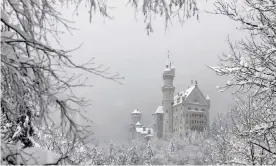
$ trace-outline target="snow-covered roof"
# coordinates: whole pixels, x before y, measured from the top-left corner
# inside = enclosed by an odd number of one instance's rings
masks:
[[[156,115],[158,113],[163,114],[163,106],[158,106],[155,113]]]
[[[151,132],[152,133],[153,133],[153,129],[151,128],[145,128],[145,132],[143,129],[143,127],[136,127],[136,132],[140,133],[141,134],[148,134],[149,129]]]
[[[209,100],[210,100],[210,97],[207,93],[206,99]]]
[[[131,114],[142,114],[137,110],[139,109],[135,109]]]
[[[193,90],[194,90],[196,86],[193,86],[189,88],[185,91],[184,95],[189,96]]]
[[[171,69],[166,67],[164,70],[165,71],[171,71]]]
[[[139,121],[134,125],[138,126],[141,126],[141,123]]]
[[[182,103],[183,101],[184,100],[188,97],[195,88],[197,86],[192,86],[190,87],[184,91],[179,92],[175,97],[174,95],[174,105],[176,105]]]
[[[180,92],[175,96],[174,95],[174,99],[175,99],[180,96],[186,96],[186,97],[190,95],[190,93],[194,90],[196,86],[192,86],[190,87],[184,91],[184,90]]]

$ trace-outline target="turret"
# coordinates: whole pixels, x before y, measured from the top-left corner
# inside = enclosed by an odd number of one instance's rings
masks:
[[[135,109],[131,114],[131,122],[132,124],[136,124],[136,123],[141,121],[141,113],[137,110],[139,109]]]
[[[175,76],[175,71],[174,66],[172,69],[172,64],[168,54],[168,57],[163,75],[164,86],[162,87],[163,97],[162,106],[163,104],[163,113],[164,111],[163,118],[163,136],[166,136],[166,134],[171,134],[173,131],[173,113],[172,109],[173,101],[173,97],[175,89],[175,88],[173,85],[173,80]]]
[[[164,115],[163,110],[163,106],[158,106],[156,112],[153,114],[155,118],[155,134],[157,138],[162,138],[163,134],[163,113]]]

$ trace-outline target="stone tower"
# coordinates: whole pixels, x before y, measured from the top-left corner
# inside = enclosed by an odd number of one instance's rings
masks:
[[[173,100],[175,88],[173,85],[173,80],[175,76],[175,69],[170,60],[169,55],[168,56],[168,57],[163,75],[163,78],[164,84],[162,88],[163,96],[162,102],[163,108],[163,137],[166,137],[167,134],[171,134],[173,131],[173,110],[172,108],[173,104]]]
[[[131,116],[131,123],[129,127],[130,136],[130,140],[135,139],[137,137],[136,133],[137,135],[136,131],[136,127],[140,125],[138,124],[142,125],[140,124],[142,115],[141,112],[138,111],[138,109],[136,109],[130,114]]]
[[[137,110],[139,109],[135,109],[131,114],[131,124],[136,124],[136,123],[141,121],[141,113]]]
[[[158,106],[156,112],[153,114],[155,118],[155,136],[160,139],[161,137],[162,139],[163,133],[163,126],[164,128],[163,123],[163,106]]]

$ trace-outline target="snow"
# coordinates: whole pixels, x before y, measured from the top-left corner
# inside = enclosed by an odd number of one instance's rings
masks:
[[[193,86],[189,88],[185,91],[184,95],[185,93],[187,99],[188,95],[189,96],[196,86]]]
[[[27,127],[29,122],[29,118],[30,117],[26,116],[24,124],[24,127]]]
[[[135,109],[131,114],[142,114],[137,110],[139,109]]]
[[[228,85],[232,85],[232,83],[229,79],[226,84]]]
[[[156,110],[155,114],[163,114],[164,113],[163,110],[163,106],[158,106]]]
[[[176,98],[183,96],[185,97],[185,99],[189,96],[196,86],[192,86],[190,87],[184,91],[179,92],[174,98],[174,99],[178,99]]]
[[[21,133],[22,129],[20,125],[18,125],[16,131],[12,137],[12,139],[13,139],[19,135]]]
[[[206,99],[209,100],[210,100],[210,98],[209,94],[207,94]]]
[[[141,126],[141,123],[139,121],[134,125],[138,126]]]
[[[172,62],[171,64],[171,69],[174,69],[175,68]]]
[[[163,71],[167,72],[172,70],[169,68],[164,68],[166,69]]]
[[[148,134],[148,131],[152,131],[150,132],[153,133],[153,129],[149,128],[145,128],[145,132],[143,129],[143,127],[136,127],[136,132],[140,133],[141,134]]]
[[[12,125],[12,123],[8,123],[4,126],[9,127],[13,126]]]

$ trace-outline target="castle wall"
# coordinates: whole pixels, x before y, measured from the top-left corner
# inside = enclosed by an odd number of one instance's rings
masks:
[[[184,130],[193,130],[202,131],[206,128],[207,129],[209,129],[209,113],[208,106],[206,106],[195,104],[187,104],[187,102],[184,106],[184,104],[179,104],[174,106],[173,109],[173,132],[178,132]]]

